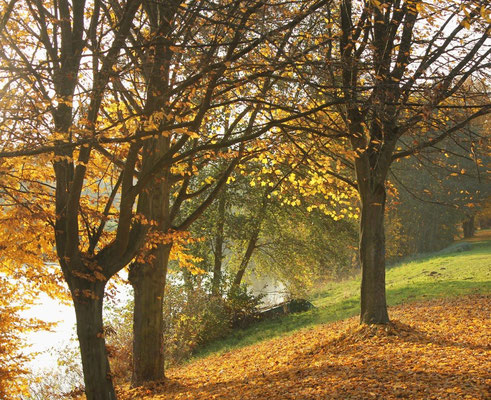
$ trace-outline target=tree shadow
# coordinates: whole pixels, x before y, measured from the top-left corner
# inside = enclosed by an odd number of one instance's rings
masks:
[[[473,372],[442,372],[421,369],[416,371],[405,370],[401,363],[395,367],[383,357],[374,357],[370,359],[356,360],[350,365],[333,360],[318,366],[301,364],[296,366],[294,361],[288,365],[280,366],[273,370],[265,368],[261,371],[245,373],[242,378],[206,383],[198,386],[194,385],[181,386],[178,390],[166,390],[165,399],[252,399],[292,399],[296,400],[319,399],[388,399],[405,398],[410,399],[419,398],[458,399],[467,396],[477,399],[485,399],[487,394],[486,378]]]
[[[489,298],[485,296],[474,296],[470,302],[468,298],[440,301],[428,304],[422,303],[400,311],[399,315],[408,315],[404,322],[395,320],[390,326],[373,326],[359,325],[355,319],[328,327],[302,331],[296,337],[267,342],[259,346],[199,361],[194,365],[176,370],[164,386],[152,392],[152,399],[214,399],[247,400],[266,399],[270,400],[289,399],[301,400],[326,399],[456,399],[466,398],[481,399],[491,398],[487,383],[489,367],[489,348],[483,335],[470,337],[461,321],[484,317]],[[444,332],[439,333],[440,323],[448,316],[455,318],[447,332],[456,335],[455,340],[445,337]],[[441,314],[436,321],[430,316],[450,307],[451,312]]]

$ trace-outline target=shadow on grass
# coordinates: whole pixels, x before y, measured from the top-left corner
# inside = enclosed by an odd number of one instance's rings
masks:
[[[234,331],[232,334],[218,341],[212,342],[198,350],[192,358],[202,358],[214,353],[222,353],[234,349],[254,344],[267,339],[283,336],[303,328],[307,328],[316,325],[342,320],[359,314],[359,296],[348,298],[336,303],[301,313],[292,314],[258,322],[247,328]],[[405,303],[426,300],[443,297],[452,297],[463,295],[491,292],[491,281],[479,282],[462,280],[456,281],[439,281],[435,278],[435,281],[413,283],[409,286],[387,289],[387,297],[389,306],[394,306]]]
[[[387,289],[387,297],[389,306],[398,305],[404,303],[442,297],[453,297],[461,295],[465,295],[491,292],[491,281],[472,281],[468,280],[448,281],[439,281],[437,277],[434,281],[412,283],[411,285],[397,288],[391,288]]]
[[[394,269],[415,262],[425,262],[440,257],[458,257],[470,255],[471,256],[477,256],[490,253],[491,247],[491,242],[488,240],[477,240],[472,242],[466,241],[458,241],[441,250],[435,252],[421,253],[415,254],[396,261],[387,265],[387,270]]]

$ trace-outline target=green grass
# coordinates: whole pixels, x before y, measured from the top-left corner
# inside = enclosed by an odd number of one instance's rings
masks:
[[[475,293],[487,294],[491,293],[491,241],[470,242],[470,250],[462,251],[461,243],[457,243],[442,251],[432,254],[424,255],[410,261],[389,267],[386,276],[387,298],[389,307],[403,303],[440,297],[450,297]],[[222,353],[240,347],[256,343],[263,340],[285,335],[291,332],[314,325],[340,320],[359,314],[359,296],[360,276],[347,280],[330,283],[313,295],[310,299],[316,308],[307,312],[289,315],[279,318],[260,322],[246,329],[235,331],[226,338],[208,345],[200,350],[195,356],[200,358],[215,353]]]

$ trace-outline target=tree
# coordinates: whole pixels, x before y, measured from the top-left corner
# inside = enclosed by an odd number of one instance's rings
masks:
[[[342,89],[346,103],[341,113],[352,149],[361,206],[360,241],[360,256],[362,267],[361,306],[361,322],[371,324],[389,322],[385,293],[385,259],[384,212],[386,197],[386,182],[391,162],[435,146],[450,136],[458,136],[464,126],[472,120],[491,111],[489,102],[468,107],[461,89],[469,77],[485,73],[487,65],[486,60],[491,53],[489,38],[489,10],[483,2],[474,1],[463,7],[435,2],[427,3],[416,1],[367,2],[361,3],[345,0],[340,3],[339,17],[340,21],[339,60],[343,68]],[[443,131],[436,128],[448,109],[454,107],[461,110],[461,116]],[[455,43],[463,43],[462,49],[457,52]],[[406,147],[398,150],[398,145]],[[473,32],[468,29],[472,24]]]
[[[314,108],[321,102],[332,101],[332,107],[319,111],[315,118],[307,117],[301,126],[298,121],[281,127],[295,142],[301,142],[308,133],[318,135],[326,140],[325,152],[356,173],[356,182],[343,172],[339,175],[357,186],[360,202],[360,259],[362,267],[361,302],[361,323],[384,324],[389,322],[385,292],[385,250],[384,215],[388,174],[393,162],[444,144],[444,139],[458,140],[467,134],[463,129],[471,121],[489,113],[491,108],[486,92],[470,93],[467,85],[470,80],[485,82],[489,79],[489,65],[487,60],[491,52],[489,34],[490,12],[488,2],[472,1],[464,5],[435,1],[425,2],[417,0],[371,1],[339,0],[337,7],[320,10],[310,21],[317,19],[317,24],[306,25],[302,38],[291,44],[290,54],[304,53],[303,62],[298,62],[287,84],[289,89],[281,103],[275,103],[277,112],[295,113]],[[328,147],[337,143],[337,152]],[[289,109],[283,104],[296,104]]]
[[[170,254],[179,236],[197,220],[220,192],[231,173],[242,157],[247,157],[252,150],[245,150],[243,142],[252,140],[269,131],[278,121],[265,118],[264,103],[254,100],[266,94],[276,83],[274,73],[281,73],[291,62],[281,60],[285,40],[299,22],[321,6],[322,2],[298,10],[287,18],[273,19],[269,14],[282,17],[284,10],[274,3],[255,2],[239,7],[237,3],[219,2],[189,2],[185,7],[179,2],[169,4],[144,2],[144,13],[149,30],[148,37],[135,30],[131,41],[138,44],[135,48],[145,50],[135,53],[129,52],[128,60],[142,67],[136,72],[141,77],[130,92],[125,92],[126,100],[134,109],[133,113],[140,109],[150,125],[147,130],[155,135],[144,142],[142,170],[158,164],[158,159],[173,159],[153,177],[147,192],[142,193],[138,200],[138,208],[143,217],[155,226],[149,229],[158,239],[145,258],[132,264],[129,277],[135,292],[134,333],[134,369],[132,384],[139,385],[146,381],[162,380],[164,376],[162,302]],[[209,176],[198,173],[211,167],[214,163],[221,164],[218,175]],[[219,149],[229,146],[228,153]],[[177,124],[169,129],[169,121]],[[271,43],[279,43],[276,49]],[[178,146],[171,147],[174,140]]]
[[[105,345],[102,315],[104,288],[109,278],[125,266],[135,255],[144,237],[144,229],[133,217],[132,206],[139,192],[133,184],[139,144],[132,145],[127,151],[127,158],[118,180],[110,189],[112,193],[108,196],[99,196],[101,183],[107,174],[93,183],[94,171],[100,172],[95,162],[94,151],[101,127],[100,111],[107,85],[140,5],[140,1],[131,1],[124,5],[120,20],[110,15],[109,22],[115,28],[107,30],[108,26],[101,13],[104,9],[102,2],[91,3],[59,1],[51,4],[19,0],[12,11],[2,34],[2,69],[5,74],[3,121],[4,156],[23,154],[38,154],[53,150],[53,157],[48,162],[52,163],[54,174],[45,182],[37,176],[31,178],[37,185],[45,185],[40,193],[32,193],[31,203],[48,199],[54,203],[54,210],[49,220],[54,230],[57,256],[73,300],[77,319],[77,332],[81,351],[87,399],[115,399]],[[108,235],[104,228],[110,214],[114,211],[113,203],[119,188],[120,192],[116,231]],[[43,169],[47,166],[38,159],[24,159],[24,164]],[[86,21],[86,13],[89,9],[93,13],[90,21]],[[86,143],[76,151],[74,143]],[[19,174],[17,178],[21,185],[25,178]],[[85,222],[85,229],[80,227]]]
[[[26,363],[32,360],[32,354],[26,354],[26,349],[28,346],[26,342],[26,333],[32,331],[45,330],[50,328],[53,324],[48,324],[33,318],[29,319],[23,318],[22,313],[28,309],[34,301],[34,293],[30,292],[29,287],[25,282],[13,282],[12,278],[4,275],[5,271],[3,267],[0,267],[0,283],[2,290],[2,295],[0,298],[0,395],[3,400],[17,399],[21,396],[27,394],[29,381],[27,376],[28,370]]]
[[[237,157],[232,158],[214,185],[210,183],[198,188],[193,183],[196,173],[214,158],[206,150],[223,148],[223,143],[215,144],[220,135],[206,133],[204,129],[214,133],[218,128],[209,120],[221,108],[220,104],[236,86],[233,75],[228,82],[219,80],[233,61],[240,62],[236,53],[246,54],[256,46],[238,47],[246,28],[246,23],[257,5],[239,11],[234,5],[224,6],[210,2],[181,6],[181,1],[170,4],[145,2],[144,9],[150,31],[147,39],[136,30],[132,40],[139,44],[138,48],[150,50],[137,53],[136,64],[142,66],[141,71],[146,97],[141,108],[148,121],[154,120],[154,137],[145,142],[142,170],[152,168],[156,160],[168,157],[173,139],[179,143],[172,155],[179,160],[169,164],[155,175],[148,190],[139,197],[138,208],[143,217],[156,226],[151,232],[159,238],[143,259],[132,264],[129,277],[134,290],[135,302],[133,328],[134,332],[132,384],[136,385],[164,378],[163,309],[163,297],[170,253],[179,233],[184,231],[203,213],[219,192],[243,153],[239,150]],[[183,216],[181,210],[188,200],[198,198],[195,208]],[[223,17],[217,14],[218,9],[229,24],[232,20],[237,24],[235,32],[225,29]],[[166,131],[164,127],[168,120],[179,122],[180,129]],[[227,130],[222,140],[236,137],[233,127]],[[237,126],[248,113],[239,113],[232,126]],[[132,104],[138,103],[139,89],[135,88]],[[210,17],[215,20],[213,24],[207,23]]]
[[[256,150],[255,156],[239,164],[238,169],[232,174],[226,187],[226,205],[218,202],[192,230],[194,237],[204,236],[204,240],[194,244],[191,250],[203,260],[197,264],[204,271],[212,271],[212,293],[216,279],[216,269],[223,275],[220,288],[233,297],[240,287],[253,264],[254,270],[277,277],[294,290],[308,285],[308,276],[320,277],[323,271],[332,275],[337,263],[345,265],[346,257],[338,243],[342,238],[350,241],[349,222],[345,224],[335,220],[356,217],[356,205],[350,200],[349,189],[339,187],[329,175],[328,162],[320,170],[312,159],[322,159],[321,155],[313,155],[319,149],[311,143],[308,152],[293,145],[288,139],[276,134],[269,134],[250,145]],[[322,249],[318,245],[322,238],[331,243]],[[337,230],[338,238],[330,237],[330,230]],[[294,235],[297,227],[303,235]],[[351,252],[349,246],[345,247],[347,254]],[[221,243],[221,249],[217,249],[216,243]],[[327,171],[322,177],[321,171]],[[222,256],[217,260],[217,254]]]

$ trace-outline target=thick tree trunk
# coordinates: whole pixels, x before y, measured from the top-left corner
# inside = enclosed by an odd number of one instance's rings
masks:
[[[133,330],[134,337],[133,346],[133,363],[132,386],[139,386],[146,382],[164,380],[164,374],[163,313],[163,301],[169,256],[172,244],[160,246],[153,254],[156,258],[153,263],[132,265],[130,272],[130,281],[134,290],[134,307]]]
[[[170,191],[169,176],[170,172],[168,168],[164,168],[159,173],[146,191],[139,196],[137,212],[153,223],[147,238],[152,248],[142,253],[145,262],[136,262],[130,266],[129,279],[134,291],[133,328],[133,359],[132,386],[139,386],[147,382],[160,381],[164,379],[163,324],[163,301],[168,263],[172,242],[164,242],[161,236],[169,233],[170,225],[170,207],[169,203]],[[165,137],[149,141],[145,144],[143,169],[153,165],[155,158],[161,156],[169,150],[169,139]]]
[[[84,378],[86,396],[88,400],[115,400],[116,397],[112,381],[105,343],[103,325],[103,305],[104,283],[98,282],[91,285],[84,282],[82,288],[73,290],[73,297],[76,314],[77,326],[77,334],[80,346]]]
[[[361,297],[361,323],[372,324],[385,324],[389,322],[386,302],[385,279],[385,245],[384,222],[384,212],[386,196],[383,184],[379,184],[371,193],[360,193],[361,201],[362,205],[361,209],[360,232],[360,258],[362,270]]]

